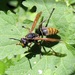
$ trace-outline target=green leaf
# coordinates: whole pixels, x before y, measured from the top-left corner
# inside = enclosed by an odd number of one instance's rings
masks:
[[[62,1],[60,2],[65,2],[67,6],[71,6],[70,5],[75,3],[75,0],[54,0],[57,2]]]
[[[63,49],[63,53],[66,53],[68,55],[64,57],[59,57],[55,56],[51,55],[53,56],[42,56],[40,60],[40,56],[38,55],[35,57],[31,59],[30,60],[30,61],[32,68],[31,70],[30,65],[28,61],[25,57],[23,58],[13,66],[12,66],[5,72],[9,75],[11,74],[14,75],[26,75],[30,74],[31,75],[35,75],[36,73],[36,75],[40,74],[44,75],[48,74],[46,75],[55,75],[53,74],[57,75],[61,75],[59,74],[64,75],[68,75],[72,73],[75,68],[74,66],[75,64],[74,65],[75,59],[75,58],[70,51],[68,51],[65,45],[61,44],[59,44],[59,46],[53,49],[59,50],[57,49],[59,48],[60,50],[59,49],[60,53]],[[62,47],[63,45],[64,47],[65,48]],[[59,47],[60,46],[60,49]]]
[[[18,60],[20,61],[14,61],[14,65],[12,67],[11,64],[9,69],[5,71],[6,74],[11,75],[29,75],[27,74],[34,75],[40,75],[38,74],[45,75],[72,75],[74,73],[75,69],[75,52],[74,50],[75,48],[72,47],[71,44],[75,44],[75,15],[73,14],[72,7],[67,7],[65,3],[59,2],[56,3],[54,0],[27,0],[23,2],[23,6],[24,5],[30,9],[34,6],[38,7],[37,8],[37,12],[33,14],[29,12],[25,12],[22,8],[23,11],[19,10],[21,8],[16,9],[20,11],[16,11],[18,12],[15,14],[14,14],[9,11],[6,15],[4,12],[0,11],[0,60],[1,60],[7,57],[8,59],[12,59],[14,56],[15,55],[21,55],[21,59]],[[58,35],[60,36],[62,41],[58,44],[52,47],[54,51],[55,51],[60,54],[66,54],[66,56],[63,56],[61,57],[54,54],[52,56],[47,54],[44,54],[40,60],[40,53],[38,53],[39,55],[38,55],[35,53],[35,55],[33,55],[34,53],[32,52],[32,57],[35,57],[30,59],[32,70],[31,69],[28,61],[26,57],[24,57],[23,53],[26,51],[28,51],[28,48],[23,48],[20,46],[19,46],[15,44],[19,41],[15,40],[12,40],[8,38],[13,38],[20,39],[29,33],[28,32],[26,29],[22,29],[22,25],[24,25],[30,28],[31,28],[32,24],[28,24],[24,21],[27,19],[33,21],[35,17],[34,17],[36,13],[42,11],[42,16],[44,16],[44,19],[48,20],[49,15],[53,8],[55,8],[55,10],[52,15],[52,16],[48,25],[48,27],[57,28],[59,31]],[[38,47],[34,49],[31,47],[34,51],[39,51],[39,47],[37,46],[35,47]],[[50,50],[50,47],[45,47],[47,52],[48,51]],[[36,27],[38,27],[39,21],[37,25]],[[45,51],[41,48],[41,49],[43,52]],[[43,25],[44,25],[47,23],[45,22]],[[73,51],[73,52],[71,51],[72,49]],[[35,56],[36,54],[36,57],[33,56]],[[29,52],[28,54],[30,54]]]
[[[72,8],[71,7],[67,7],[64,3],[60,2],[61,3],[57,3],[53,0],[48,1],[50,0],[43,0],[45,1],[41,0],[42,1],[38,0],[40,1],[35,0],[37,1],[31,0],[33,1],[29,0],[26,0],[28,1],[23,2],[23,6],[24,5],[30,8],[30,9],[34,6],[38,7],[37,8],[37,12],[40,11],[42,11],[42,16],[44,16],[46,20],[48,19],[49,15],[53,8],[55,8],[55,10],[52,16],[49,24],[48,25],[49,27],[53,27],[58,29],[59,30],[59,34],[64,41],[70,43],[75,43],[75,39],[74,35],[75,37],[74,31],[75,33],[75,27],[74,23],[75,17],[72,11]],[[72,40],[71,38],[72,36]],[[73,35],[70,35],[71,34]]]
[[[24,23],[28,24],[32,23],[32,21],[27,19],[22,23]]]
[[[0,75],[4,74],[6,66],[5,66],[4,62],[0,61]]]
[[[15,38],[19,39],[23,36],[22,31],[25,32],[21,29],[21,25],[18,25],[21,23],[17,23],[16,14],[14,17],[14,14],[6,14],[2,12],[0,12],[0,59],[4,59],[6,57],[12,58],[14,56],[12,55],[22,54],[25,50],[21,47],[16,45],[16,43],[18,43],[17,39],[16,41],[14,40],[8,39],[11,38]],[[24,35],[25,37],[25,34]]]
[[[71,51],[74,56],[75,54],[75,48],[71,45],[66,43],[66,47],[69,48],[67,49]]]

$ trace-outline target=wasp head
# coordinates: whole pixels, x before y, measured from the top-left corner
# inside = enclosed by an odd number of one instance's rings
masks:
[[[27,46],[28,42],[26,38],[21,38],[19,45],[21,45],[23,48]]]
[[[21,38],[21,40],[13,38],[8,38],[11,39],[19,41],[21,41],[15,45],[21,45],[23,48],[27,46],[28,42],[26,38]]]

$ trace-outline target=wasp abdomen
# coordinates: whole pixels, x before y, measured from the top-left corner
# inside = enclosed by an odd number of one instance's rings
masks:
[[[54,28],[48,28],[48,35],[53,35],[58,33],[58,30]]]

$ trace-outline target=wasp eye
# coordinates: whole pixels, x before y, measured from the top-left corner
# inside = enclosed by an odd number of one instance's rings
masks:
[[[28,42],[27,42],[26,38],[21,38],[20,43],[20,44],[23,48],[27,46]]]
[[[28,41],[24,38],[21,38],[21,41],[20,42],[24,44],[28,43],[26,42]]]

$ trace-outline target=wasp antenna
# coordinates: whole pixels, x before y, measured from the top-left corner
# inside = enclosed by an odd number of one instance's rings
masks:
[[[51,12],[47,21],[47,23],[45,27],[47,27],[50,19],[52,15],[53,11],[54,13],[55,8],[53,8]]]
[[[55,8],[52,9],[55,10]]]
[[[22,28],[25,28],[25,26],[22,26]]]
[[[8,38],[11,39],[15,40],[20,41],[19,39],[13,38]]]

